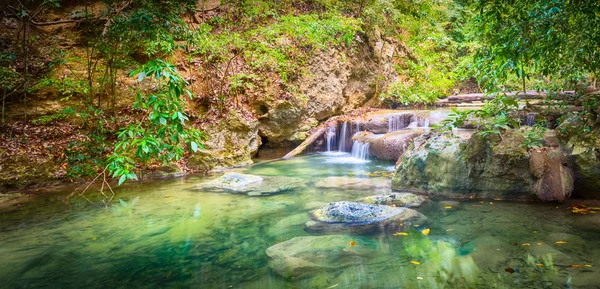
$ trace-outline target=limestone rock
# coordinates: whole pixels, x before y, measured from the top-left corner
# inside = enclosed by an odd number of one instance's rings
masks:
[[[222,121],[215,125],[211,126],[203,127],[202,130],[208,136],[208,140],[204,142],[205,149],[200,150],[189,157],[187,165],[190,169],[201,171],[207,171],[218,168],[230,167],[251,164],[252,160],[251,158],[258,150],[261,143],[261,139],[258,135],[258,121],[255,119],[247,119],[239,113],[232,110],[228,114]]]
[[[199,185],[192,189],[196,191],[215,192],[225,192],[239,194],[245,194],[249,196],[265,196],[279,194],[289,192],[300,188],[304,186],[305,181],[301,179],[282,176],[258,176],[242,174],[233,172],[229,172],[216,179]]]
[[[361,234],[385,231],[390,231],[407,230],[412,223],[423,224],[426,220],[425,216],[414,210],[410,209],[379,205],[375,205],[344,201],[330,203],[310,213],[312,219],[305,224],[305,230],[310,233],[319,234]]]
[[[322,271],[337,270],[354,265],[369,263],[377,254],[378,245],[374,242],[366,239],[342,235],[329,235],[327,236],[315,236],[297,237],[270,247],[266,250],[266,254],[269,258],[269,266],[278,274],[286,278],[303,278],[311,276]]]
[[[523,200],[538,198],[544,201],[563,201],[569,197],[573,189],[573,180],[571,169],[567,166],[564,155],[557,148],[547,148],[529,153],[522,145],[524,137],[515,130],[509,130],[503,134],[501,138],[491,138],[487,141],[475,133],[468,137],[447,133],[430,132],[415,138],[414,143],[397,163],[396,171],[392,179],[392,188],[400,190],[406,189],[422,191],[429,194],[450,197],[468,198],[475,195],[484,198],[518,199]]]
[[[573,173],[571,169],[567,167],[567,163],[566,155],[559,149],[536,149],[530,151],[530,161],[531,171],[533,175],[537,180],[533,188],[534,192],[538,198],[544,201],[564,201],[570,197],[573,190]]]
[[[358,202],[380,205],[386,205],[390,206],[393,205],[397,207],[407,207],[411,208],[415,207],[419,207],[425,203],[429,202],[429,198],[411,193],[402,192],[400,193],[394,193],[378,195],[366,197],[358,200]]]

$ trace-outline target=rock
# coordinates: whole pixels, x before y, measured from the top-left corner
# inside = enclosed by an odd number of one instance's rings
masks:
[[[558,148],[550,148],[548,149],[535,149],[530,151],[530,166],[532,174],[537,180],[534,185],[533,190],[537,197],[544,201],[557,201],[561,202],[566,200],[570,197],[573,190],[573,173],[571,169],[567,167],[567,159],[565,154]]]
[[[253,163],[251,157],[256,154],[261,143],[261,139],[258,135],[258,121],[255,119],[247,119],[235,110],[231,110],[218,124],[204,127],[201,130],[208,136],[208,140],[204,142],[205,149],[200,150],[189,157],[187,165],[190,169],[200,171],[207,171],[219,168],[247,165]]]
[[[305,230],[310,233],[321,234],[362,234],[380,231],[388,231],[407,230],[412,223],[423,224],[427,218],[420,213],[411,209],[379,205],[375,205],[344,201],[330,203],[310,213],[312,219],[305,224]]]
[[[577,196],[589,198],[598,198],[600,195],[600,154],[598,150],[575,146],[572,151],[570,158],[570,162],[573,164],[574,178],[574,191]]]
[[[184,175],[185,174],[181,169],[180,167],[174,164],[172,165],[164,165],[144,175],[144,178],[153,179],[160,179],[171,178],[180,177]]]
[[[324,178],[318,181],[315,185],[317,188],[324,189],[331,189],[354,190],[360,191],[383,190],[389,190],[391,185],[389,179],[385,178],[360,178],[346,177],[336,176],[334,177],[330,177]]]
[[[360,238],[341,235],[330,235],[328,236],[315,236],[297,237],[270,247],[266,249],[266,254],[269,258],[269,266],[278,274],[285,278],[303,278],[308,277],[323,271],[336,270],[355,265],[366,264],[376,256],[378,252],[378,247],[376,243],[370,240]]]
[[[383,135],[377,135],[366,132],[354,136],[353,139],[365,143],[370,143],[369,150],[369,154],[380,160],[386,160],[397,161],[407,148],[412,142],[413,138],[423,133],[423,130],[417,129],[403,129],[403,130],[391,132]]]
[[[358,200],[358,202],[380,205],[386,205],[390,206],[393,205],[397,207],[410,207],[408,208],[416,207],[420,207],[424,203],[429,201],[429,198],[422,196],[410,193],[393,193],[366,197]]]
[[[521,145],[524,140],[523,135],[515,130],[508,130],[500,137],[486,140],[476,133],[469,137],[464,136],[458,137],[451,133],[430,132],[415,138],[414,143],[397,163],[396,171],[392,179],[392,189],[404,190],[409,189],[446,197],[468,198],[474,196],[485,198],[494,198],[526,200],[536,198],[546,201],[563,201],[570,196],[574,184],[571,172],[559,150],[555,148],[543,148],[538,152],[534,150],[531,154]]]
[[[245,194],[249,196],[265,196],[279,194],[292,191],[300,188],[304,186],[305,182],[304,180],[296,178],[280,176],[259,176],[249,175],[232,172],[229,172],[216,179],[199,185],[193,188],[192,190],[208,192],[226,192],[238,194]]]

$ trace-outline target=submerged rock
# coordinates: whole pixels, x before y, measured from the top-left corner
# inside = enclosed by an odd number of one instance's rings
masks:
[[[376,231],[387,231],[408,229],[412,222],[422,224],[426,220],[425,216],[415,210],[381,205],[376,205],[341,201],[343,202],[332,202],[310,213],[311,219],[305,225],[305,230],[310,233],[322,234],[329,233],[335,234],[340,233],[359,234],[368,233]]]
[[[400,192],[402,193],[394,193],[378,195],[371,196],[360,199],[357,201],[364,203],[380,205],[386,205],[390,206],[393,205],[399,207],[419,207],[425,203],[429,201],[429,198],[422,196],[410,193]]]
[[[309,277],[322,271],[337,270],[350,266],[369,263],[377,254],[377,244],[370,240],[342,235],[329,235],[327,236],[315,236],[297,237],[281,243],[272,246],[267,249],[266,253],[269,258],[269,266],[278,274],[286,278],[300,278]]]
[[[352,189],[361,191],[378,190],[389,190],[391,187],[391,183],[389,179],[385,178],[362,178],[344,177],[337,176],[331,177],[324,178],[315,183],[315,187],[323,189],[345,189],[343,190]]]
[[[282,176],[260,176],[250,175],[233,172],[229,172],[214,180],[196,186],[193,190],[199,191],[218,192],[226,192],[240,194],[245,194],[249,196],[262,196],[273,195],[283,193],[297,189],[301,187],[305,184],[305,181],[301,179]]]

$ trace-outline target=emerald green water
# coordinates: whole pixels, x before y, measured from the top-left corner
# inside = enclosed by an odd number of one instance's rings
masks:
[[[306,187],[279,195],[263,197],[194,191],[190,189],[199,183],[218,176],[195,176],[179,179],[126,185],[117,190],[117,198],[106,208],[77,197],[65,202],[65,193],[43,196],[19,209],[0,213],[0,288],[600,288],[600,224],[595,215],[574,215],[563,205],[467,201],[448,209],[437,201],[419,210],[430,219],[431,231],[427,237],[415,229],[407,236],[394,236],[388,233],[362,236],[377,244],[377,254],[367,263],[328,270],[317,270],[305,278],[284,279],[270,269],[265,251],[268,247],[298,236],[308,236],[302,225],[309,219],[307,212],[331,201],[352,200],[386,191],[365,189],[318,189],[314,185],[319,179],[331,176],[355,176],[369,178],[368,173],[393,170],[392,164],[374,161],[366,163],[345,162],[338,157],[312,155],[283,161],[267,162],[236,170],[245,173],[268,176],[286,176],[306,179]],[[573,264],[579,264],[583,268],[569,268]],[[507,268],[515,269],[514,273],[505,272]]]

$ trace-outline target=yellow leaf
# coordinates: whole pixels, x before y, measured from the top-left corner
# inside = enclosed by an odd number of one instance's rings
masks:
[[[423,280],[423,277],[417,276],[416,278],[419,280]]]
[[[430,233],[430,228],[426,228],[428,229],[424,229],[421,233],[426,236]]]
[[[420,265],[421,263],[417,261],[411,261],[412,264],[416,265]]]
[[[532,244],[528,243],[524,243],[520,246],[529,246]]]
[[[402,232],[397,232],[392,235],[397,236],[408,236],[409,234],[410,233]]]
[[[542,242],[538,242],[537,244],[541,246],[541,245],[545,244]]]
[[[452,209],[452,206],[448,206],[450,205],[443,207],[446,209]]]
[[[567,244],[567,242],[565,241],[558,241],[556,242],[554,243],[556,244],[560,244],[558,245]]]
[[[592,267],[592,264],[584,264],[585,267]]]
[[[488,203],[491,205],[493,205],[493,202]]]
[[[540,263],[539,264],[535,264],[537,265],[535,266],[542,267],[545,265]]]

